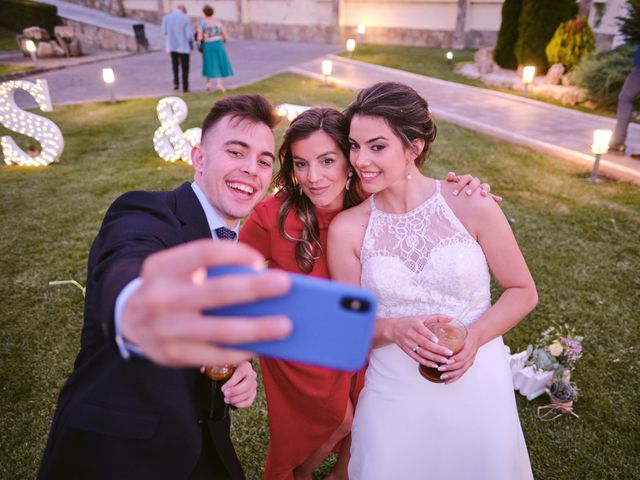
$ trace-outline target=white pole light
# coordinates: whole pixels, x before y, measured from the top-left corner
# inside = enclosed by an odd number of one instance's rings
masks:
[[[322,73],[324,77],[323,85],[325,86],[329,86],[329,80],[332,73],[332,61],[330,60],[323,60],[322,63]]]
[[[358,44],[362,44],[363,40],[363,36],[365,33],[366,28],[365,25],[365,24],[360,23],[362,24],[358,24],[357,28],[358,40]]]
[[[174,162],[181,159],[187,163],[191,164],[191,151],[194,146],[200,143],[201,137],[201,128],[195,127],[183,132],[179,125],[187,118],[188,110],[186,103],[179,97],[172,96],[163,98],[157,103],[157,115],[161,125],[155,132],[153,139],[154,148],[160,157],[166,161]]]
[[[347,40],[346,44],[346,48],[349,53],[350,58],[351,58],[356,46],[356,41],[353,39],[351,38]]]
[[[612,134],[612,130],[606,130],[598,129],[593,132],[593,144],[590,146],[595,157],[591,177],[590,175],[589,181],[593,183],[599,183],[603,181],[602,179],[598,178],[598,172],[601,154],[606,154],[609,148],[609,144]]]
[[[523,69],[522,80],[524,84],[524,93],[526,97],[528,94],[528,85],[532,83],[535,76],[535,72],[536,70],[535,66],[525,66]]]
[[[33,62],[36,69],[40,68],[39,62],[38,60],[37,53],[36,55],[37,48],[34,41],[30,39],[29,39],[25,41],[25,46],[28,52],[30,52],[31,57]]]
[[[40,153],[32,157],[21,149],[10,136],[4,136],[0,138],[0,143],[4,157],[5,163],[9,165],[14,164],[24,166],[43,166],[57,161],[63,152],[64,144],[62,133],[56,124],[47,118],[25,111],[16,105],[14,96],[15,90],[23,90],[32,96],[42,111],[52,112],[52,105],[48,87],[46,80],[37,79],[35,83],[22,80],[16,80],[0,83],[0,124],[10,130],[32,138],[40,144],[41,149]]]
[[[452,51],[448,51],[445,56],[449,64],[450,63],[453,61],[454,55]]]
[[[110,99],[110,103],[114,104],[116,101],[114,89],[115,78],[115,74],[112,68],[107,67],[102,69],[102,74],[103,80],[107,87],[109,93]]]

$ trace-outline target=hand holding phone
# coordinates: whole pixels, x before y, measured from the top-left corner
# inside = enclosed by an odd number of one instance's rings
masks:
[[[356,370],[364,365],[371,343],[376,315],[377,301],[373,293],[355,286],[309,276],[291,273],[292,286],[288,294],[281,297],[228,307],[205,310],[205,314],[221,316],[242,316],[287,315],[293,323],[293,329],[290,335],[280,340],[230,345],[234,348],[252,351],[261,355],[291,360],[344,370]],[[211,268],[208,272],[209,277],[221,275],[244,274],[248,273],[260,275],[260,273],[245,267],[231,266]]]

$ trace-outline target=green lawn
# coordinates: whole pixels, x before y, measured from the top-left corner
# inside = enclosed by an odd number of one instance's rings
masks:
[[[589,172],[549,156],[539,154],[439,121],[439,134],[426,172],[440,178],[449,170],[471,172],[490,182],[494,191],[506,197],[503,204],[538,285],[540,306],[505,338],[514,351],[521,350],[551,323],[571,323],[585,338],[585,353],[572,376],[582,391],[575,408],[580,419],[568,416],[546,423],[536,419],[536,408],[547,403],[545,397],[529,402],[518,396],[519,410],[536,478],[619,479],[640,478],[640,422],[638,394],[640,387],[638,311],[640,307],[639,253],[640,195],[636,186],[612,182],[595,186],[585,181]],[[79,344],[83,302],[81,292],[73,286],[49,286],[48,281],[74,279],[84,284],[87,252],[107,207],[120,193],[132,189],[170,189],[191,178],[191,168],[183,163],[167,163],[156,157],[151,140],[157,125],[155,99],[124,101],[115,105],[100,103],[61,107],[46,115],[59,125],[65,137],[65,151],[59,164],[37,168],[0,166],[1,271],[0,370],[0,478],[34,478],[59,390],[71,369]],[[321,88],[317,82],[286,74],[260,82],[240,91],[262,93],[275,103],[345,106],[354,96],[346,90]],[[261,392],[256,405],[247,411],[234,412],[233,435],[249,480],[259,479],[268,441],[265,403]],[[185,97],[191,111],[182,128],[197,126],[217,94],[193,94]],[[432,445],[428,448],[456,448]]]
[[[18,72],[31,70],[35,67],[31,66],[27,66],[10,64],[0,64],[0,75],[8,74]]]
[[[457,64],[462,63],[473,62],[474,49],[454,50],[454,58],[451,63],[446,59],[445,55],[450,49],[420,47],[366,44],[357,47],[353,54],[352,59],[384,66],[454,82],[493,90],[520,96],[524,96],[523,92],[502,88],[488,86],[481,82],[456,73],[454,69]],[[616,116],[615,108],[588,108],[583,105],[570,106],[561,104],[560,102],[530,93],[529,98],[580,111],[612,117]],[[342,53],[341,56],[348,57],[348,53]]]

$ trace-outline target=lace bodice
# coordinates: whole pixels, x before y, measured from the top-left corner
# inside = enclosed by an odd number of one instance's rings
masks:
[[[379,316],[390,318],[414,315],[439,313],[455,316],[471,301],[478,304],[465,318],[465,323],[470,323],[490,306],[490,277],[486,260],[480,245],[467,231],[448,205],[440,192],[440,183],[436,182],[436,192],[420,205],[407,213],[393,214],[382,212],[375,207],[375,194],[369,198],[371,213],[361,251],[361,284],[376,293],[379,301]]]

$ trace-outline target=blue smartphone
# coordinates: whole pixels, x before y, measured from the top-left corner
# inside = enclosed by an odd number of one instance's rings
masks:
[[[285,296],[260,301],[213,309],[205,310],[204,314],[224,316],[244,316],[287,315],[293,323],[292,333],[284,339],[254,343],[234,344],[233,347],[254,352],[260,355],[296,361],[342,370],[355,371],[364,365],[371,345],[377,309],[377,300],[372,292],[351,285],[299,274],[289,273],[293,285]],[[261,274],[247,267],[229,266],[208,269],[208,277],[242,273]]]

